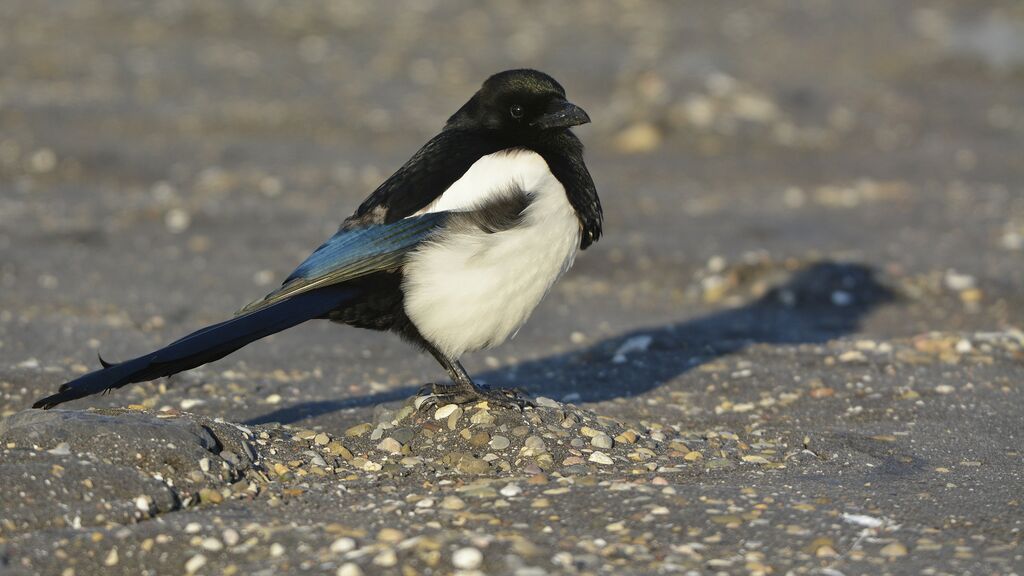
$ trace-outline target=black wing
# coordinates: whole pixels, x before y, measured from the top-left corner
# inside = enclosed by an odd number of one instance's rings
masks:
[[[429,141],[404,165],[376,189],[342,225],[341,230],[347,230],[377,224],[390,224],[414,214],[435,200],[467,171],[482,156],[496,152],[505,147],[492,136],[487,137],[470,130],[446,129]]]

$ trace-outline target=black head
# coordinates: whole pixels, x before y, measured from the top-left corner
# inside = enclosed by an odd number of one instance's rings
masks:
[[[501,72],[488,78],[474,96],[448,120],[447,127],[473,128],[502,131],[508,134],[521,136],[542,135],[547,132],[567,129],[573,126],[587,123],[591,120],[583,109],[567,101],[563,87],[551,77],[539,71],[527,69],[518,69]]]

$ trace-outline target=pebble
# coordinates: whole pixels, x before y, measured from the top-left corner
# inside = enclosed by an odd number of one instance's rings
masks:
[[[281,395],[275,393],[267,396],[264,400],[265,403],[273,405],[280,403],[282,399]]]
[[[223,502],[223,495],[217,490],[209,488],[204,488],[199,491],[200,500],[205,503],[217,504]]]
[[[609,465],[613,464],[613,460],[607,455],[599,451],[594,451],[590,456],[588,461],[604,465]]]
[[[119,557],[118,552],[116,547],[111,549],[107,555],[104,560],[104,565],[109,567],[117,565],[119,561]]]
[[[334,553],[344,553],[353,550],[357,547],[355,540],[348,537],[342,537],[334,540],[330,546],[330,551]]]
[[[141,495],[136,497],[134,501],[137,510],[144,513],[149,513],[151,509],[153,503],[153,499],[148,495]]]
[[[320,433],[315,436],[313,440],[314,440],[315,444],[322,446],[326,446],[330,441],[329,436],[325,433]]]
[[[184,568],[187,574],[192,574],[196,572],[206,565],[207,559],[205,555],[201,554],[197,554],[189,559],[185,564]]]
[[[200,546],[205,550],[209,551],[214,552],[222,550],[224,546],[222,542],[216,538],[211,537],[207,537],[202,540]]]
[[[447,496],[440,502],[440,507],[446,510],[461,510],[465,508],[465,502],[460,498],[456,496]]]
[[[391,549],[385,549],[375,556],[373,560],[373,564],[383,567],[392,567],[396,565],[398,561],[395,551]]]
[[[363,570],[356,564],[352,562],[347,562],[338,568],[336,572],[336,576],[363,576],[364,574]]]
[[[613,440],[607,435],[603,433],[600,433],[591,438],[591,443],[593,446],[598,448],[609,449],[613,447]]]
[[[368,423],[363,423],[351,427],[345,430],[344,434],[348,437],[355,437],[364,435],[367,432],[371,430],[372,426]]]
[[[392,528],[383,528],[378,532],[377,537],[378,541],[392,543],[397,543],[404,539],[404,534],[399,530]]]
[[[522,488],[516,484],[510,483],[503,487],[500,491],[500,495],[507,497],[512,497],[520,495],[522,492]]]
[[[559,408],[562,406],[555,400],[547,397],[539,396],[535,399],[535,403],[539,406],[551,408]]]
[[[338,456],[348,461],[353,459],[353,455],[341,442],[333,441],[326,446],[327,452],[333,455]]]
[[[272,543],[269,550],[272,557],[279,557],[285,554],[285,547],[281,544],[276,542]]]
[[[376,446],[380,450],[392,454],[400,454],[402,449],[402,444],[390,436],[384,439]]]
[[[537,450],[544,450],[546,446],[543,439],[539,436],[534,435],[527,438],[524,444],[525,447],[530,449]]]
[[[446,419],[457,411],[461,412],[461,408],[455,404],[447,404],[437,409],[434,415],[434,419],[439,421]]]
[[[58,456],[63,456],[70,455],[71,451],[68,442],[60,442],[53,448],[46,451],[50,454]]]
[[[235,530],[231,528],[228,528],[223,531],[222,535],[223,543],[230,547],[235,545],[239,542],[240,538],[239,533]]]
[[[473,570],[477,568],[482,564],[483,558],[481,551],[476,548],[470,547],[464,547],[455,551],[452,557],[452,563],[456,568],[464,570]]]
[[[476,412],[470,419],[471,424],[486,425],[492,424],[495,422],[495,418],[490,412],[485,410],[481,410]]]
[[[489,445],[492,449],[497,450],[504,450],[510,446],[510,441],[507,437],[499,435],[495,435],[490,439]]]
[[[398,428],[392,431],[391,436],[393,438],[402,444],[407,444],[412,441],[415,436],[415,432],[409,428]]]

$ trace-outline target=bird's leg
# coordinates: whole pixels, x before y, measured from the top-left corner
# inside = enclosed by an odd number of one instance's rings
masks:
[[[502,407],[522,409],[527,406],[533,406],[532,402],[523,396],[519,391],[512,389],[495,389],[482,387],[475,384],[459,361],[448,357],[427,342],[427,348],[435,358],[445,369],[452,381],[450,384],[434,383],[425,386],[420,390],[424,392],[429,391],[433,396],[429,402],[422,405],[463,404],[482,401]]]

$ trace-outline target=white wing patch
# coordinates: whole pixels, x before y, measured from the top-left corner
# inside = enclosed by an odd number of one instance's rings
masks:
[[[534,198],[525,211],[522,223],[511,229],[493,233],[476,230],[446,230],[410,254],[405,264],[403,285],[405,311],[424,337],[451,358],[458,358],[462,353],[501,344],[520,328],[553,284],[572,264],[580,242],[580,224],[563,188],[540,155],[531,150],[502,151],[481,158],[434,202],[419,213],[447,210],[471,210],[516,189],[529,193]]]

